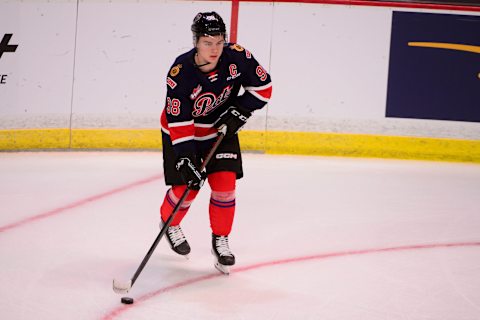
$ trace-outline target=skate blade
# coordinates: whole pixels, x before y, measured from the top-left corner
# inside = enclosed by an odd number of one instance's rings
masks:
[[[230,270],[229,266],[227,266],[223,265],[216,261],[214,264],[215,268],[222,273],[226,275],[228,275],[230,274]]]
[[[186,260],[190,260],[190,258],[189,254],[185,254],[187,255],[183,255],[183,256]]]

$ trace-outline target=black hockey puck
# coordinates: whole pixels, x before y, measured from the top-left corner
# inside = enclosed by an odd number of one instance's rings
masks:
[[[134,299],[129,297],[122,297],[121,300],[122,303],[125,304],[132,304],[134,303]]]

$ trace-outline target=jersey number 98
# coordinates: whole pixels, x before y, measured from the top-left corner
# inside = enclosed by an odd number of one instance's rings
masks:
[[[170,114],[174,116],[178,116],[180,113],[180,107],[181,103],[179,99],[174,98],[172,99],[168,97],[167,98],[167,108],[166,110],[167,114]]]

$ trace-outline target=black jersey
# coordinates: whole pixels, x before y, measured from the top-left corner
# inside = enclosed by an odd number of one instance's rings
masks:
[[[204,74],[194,63],[195,48],[181,55],[176,59],[167,76],[167,94],[165,106],[161,116],[161,123],[162,131],[170,137],[174,149],[177,155],[181,155],[194,153],[200,145],[210,144],[217,136],[217,131],[213,124],[229,106],[237,106],[250,111],[254,111],[263,108],[270,99],[272,88],[270,75],[257,61],[249,51],[237,44],[228,44],[224,49],[215,70]],[[243,94],[239,95],[241,86],[245,90]]]

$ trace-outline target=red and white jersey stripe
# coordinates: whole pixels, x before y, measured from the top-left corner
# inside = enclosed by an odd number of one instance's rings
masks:
[[[161,127],[162,131],[170,136],[173,145],[192,140],[199,141],[203,141],[216,138],[218,136],[218,132],[213,123],[211,124],[196,123],[192,120],[183,122],[169,123],[167,121],[166,115],[164,110],[161,117]]]
[[[252,86],[246,87],[244,89],[258,99],[266,103],[268,103],[270,99],[272,92],[272,84],[271,82],[263,86],[255,87]]]

